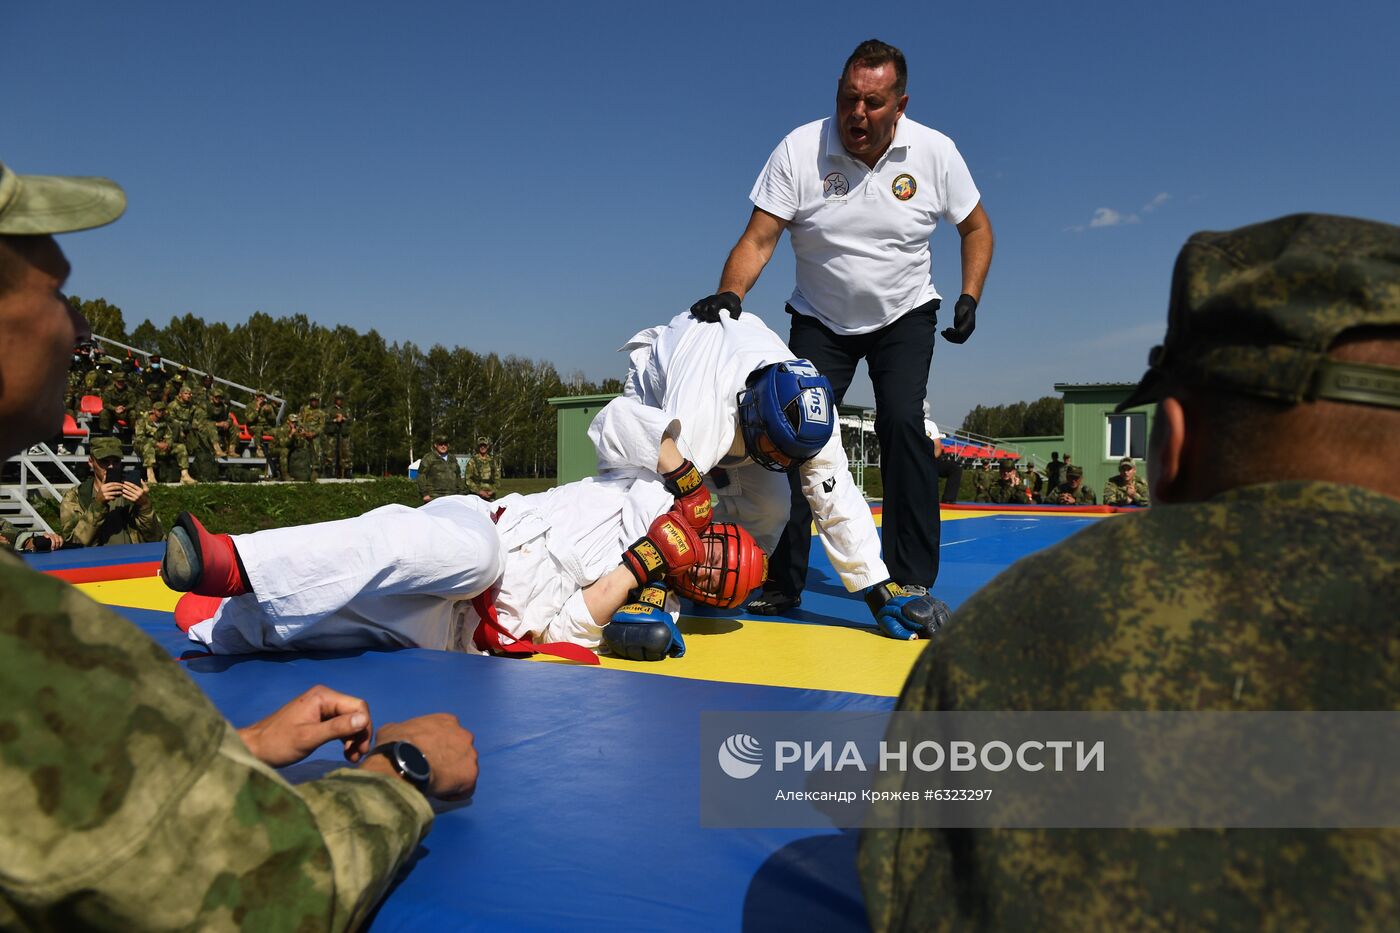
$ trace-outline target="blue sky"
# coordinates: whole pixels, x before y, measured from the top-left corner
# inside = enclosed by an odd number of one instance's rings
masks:
[[[109,175],[128,191],[129,212],[115,227],[62,239],[76,267],[70,290],[118,303],[131,323],[191,312],[212,320],[241,321],[255,310],[379,330],[386,338],[526,355],[596,379],[622,372],[624,339],[709,293],[750,209],[746,194],[770,150],[790,128],[830,113],[840,66],[855,43],[872,35],[901,46],[910,62],[909,115],[952,136],[970,165],[999,238],[973,341],[937,347],[929,388],[936,418],[951,426],[972,406],[1049,395],[1055,381],[1135,380],[1163,329],[1171,260],[1192,230],[1225,228],[1306,209],[1400,221],[1400,67],[1394,62],[1400,7],[1382,3],[898,3],[860,12],[849,2],[658,4],[268,3],[52,3],[16,5],[6,13],[7,50],[0,63],[6,99],[0,158],[20,172]],[[794,267],[786,240],[745,305],[786,335],[784,306]],[[934,282],[948,298],[959,293],[956,231],[947,226],[934,235]],[[863,370],[848,400],[872,400]]]

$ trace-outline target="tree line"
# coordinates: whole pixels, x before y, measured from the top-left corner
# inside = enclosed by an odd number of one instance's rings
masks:
[[[427,452],[432,436],[446,434],[457,452],[469,452],[477,435],[490,437],[507,475],[537,477],[554,475],[556,461],[556,415],[547,398],[622,391],[620,379],[590,382],[577,372],[562,377],[550,362],[435,344],[425,351],[411,342],[388,342],[373,329],[363,334],[348,326],[324,327],[301,314],[276,318],[258,311],[242,323],[206,322],[194,314],[184,314],[160,328],[148,319],[128,330],[122,309],[100,298],[87,301],[71,295],[69,301],[87,317],[94,333],[235,382],[288,399],[288,413],[300,409],[312,392],[319,391],[327,407],[334,392],[343,392],[352,417],[351,440],[356,472],[387,475],[404,472],[409,462]],[[251,401],[234,391],[234,401]]]
[[[1051,436],[1064,434],[1064,416],[1063,399],[1055,396],[1045,396],[1033,402],[1020,401],[1008,404],[990,406],[976,405],[964,419],[962,426],[964,431],[993,438],[1028,436]]]

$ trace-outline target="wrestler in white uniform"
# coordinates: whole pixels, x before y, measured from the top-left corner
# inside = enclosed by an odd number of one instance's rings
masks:
[[[659,326],[639,332],[621,349],[630,353],[630,368],[622,396],[612,401],[594,418],[588,433],[597,451],[601,477],[631,476],[657,468],[662,438],[673,438],[682,456],[694,463],[718,497],[717,521],[735,521],[747,529],[765,551],[772,554],[787,520],[791,494],[786,476],[753,463],[746,455],[739,427],[737,398],[751,372],[769,364],[795,359],[785,343],[755,315],[747,314],[735,319],[723,314],[717,323],[701,323],[686,312]],[[838,429],[820,452],[799,467],[803,493],[811,506],[821,541],[848,591],[857,592],[889,579],[871,511],[852,480]],[[717,466],[725,469],[729,483],[720,487],[709,474]]]
[[[218,653],[382,647],[418,647],[479,653],[472,637],[480,618],[469,600],[495,586],[498,623],[515,637],[541,642],[563,641],[597,649],[603,628],[585,607],[582,589],[619,565],[619,555],[675,502],[654,472],[580,481],[528,496],[512,494],[490,503],[473,496],[443,496],[416,509],[392,504],[350,519],[232,536],[253,592],[223,600],[214,616],[189,628],[189,637]],[[665,606],[675,619],[680,605],[672,594]],[[490,516],[503,509],[496,523]]]

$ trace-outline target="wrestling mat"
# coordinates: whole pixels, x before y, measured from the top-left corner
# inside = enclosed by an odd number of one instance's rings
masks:
[[[155,577],[163,545],[128,545],[34,556],[31,565],[71,582],[135,623],[173,654],[236,726],[257,720],[318,682],[367,699],[376,722],[388,722],[436,711],[452,712],[476,735],[481,777],[475,797],[465,804],[441,805],[433,829],[372,920],[373,929],[753,929],[858,930],[867,927],[855,866],[856,834],[834,830],[718,830],[699,827],[699,761],[700,710],[821,710],[888,711],[925,642],[898,642],[879,636],[860,598],[847,594],[815,541],[808,586],[801,607],[782,617],[694,614],[682,619],[687,655],[650,665],[604,658],[602,668],[414,650],[214,657],[203,654],[175,628],[171,614],[177,597]],[[1070,509],[944,508],[940,576],[934,592],[955,608],[1011,562],[1059,541],[1103,516]],[[331,745],[283,773],[295,783],[344,765]]]

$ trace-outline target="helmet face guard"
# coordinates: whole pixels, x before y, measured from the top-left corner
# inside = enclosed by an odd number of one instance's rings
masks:
[[[771,471],[785,472],[816,455],[829,440],[835,424],[834,395],[829,381],[807,360],[790,360],[756,370],[748,376],[746,388],[737,397],[739,422],[747,454],[758,464]]]
[[[715,522],[698,534],[704,550],[703,559],[682,574],[669,579],[676,591],[696,603],[727,609],[737,607],[767,576],[767,556],[748,532],[737,524]]]

